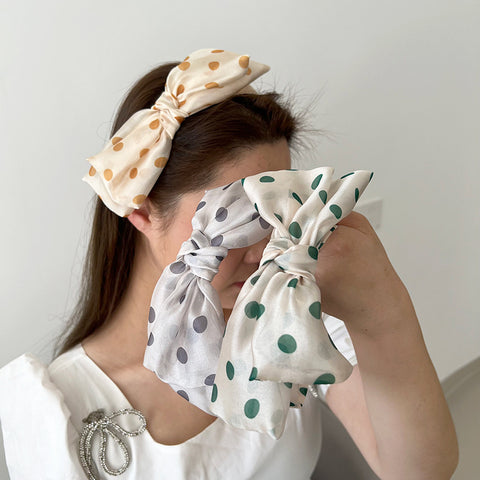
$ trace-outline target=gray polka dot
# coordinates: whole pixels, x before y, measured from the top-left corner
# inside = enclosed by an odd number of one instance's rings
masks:
[[[213,385],[215,380],[215,374],[212,374],[208,376],[205,378],[204,384],[209,386]]]
[[[183,364],[187,363],[188,359],[188,357],[187,353],[184,348],[180,347],[177,350],[177,358],[179,362]]]
[[[198,249],[200,248],[196,241],[194,239],[190,239],[195,248]]]
[[[217,246],[221,245],[223,241],[223,236],[221,235],[219,235],[215,237],[211,240],[211,245],[213,246]]]
[[[193,329],[198,333],[202,333],[206,330],[207,326],[207,319],[206,317],[202,315],[195,318],[193,322]]]
[[[221,261],[219,262],[223,261],[224,257],[222,256],[216,256],[217,260]]]
[[[218,222],[222,222],[223,221],[227,218],[228,212],[226,208],[222,207],[221,207],[216,211],[215,218]]]
[[[229,184],[222,188],[222,190],[226,190],[229,186],[231,186],[233,182]]]
[[[149,338],[147,344],[149,346],[153,345],[154,339],[153,333],[150,333]]]
[[[179,300],[180,305],[182,302],[183,304],[183,302],[185,298],[186,294],[182,294]]]
[[[148,319],[149,323],[153,323],[155,320],[155,311],[151,305],[150,308],[149,313],[149,317]]]
[[[259,221],[262,228],[267,229],[270,227],[270,224],[262,218],[260,216]]]
[[[196,211],[200,210],[202,208],[206,205],[206,202],[205,201],[201,201],[198,205],[196,209]]]
[[[186,266],[184,262],[178,261],[179,262],[175,262],[170,265],[170,271],[175,274],[177,274],[182,273],[185,269]]]
[[[254,212],[252,215],[251,219],[252,221],[259,217],[261,215],[257,212]]]
[[[180,390],[176,392],[182,397],[188,401],[189,401],[189,397],[187,393],[183,390]]]

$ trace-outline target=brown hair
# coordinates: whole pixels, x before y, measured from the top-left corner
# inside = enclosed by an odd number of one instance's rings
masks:
[[[219,167],[232,162],[239,153],[264,143],[274,143],[285,137],[289,146],[295,148],[302,145],[301,137],[304,115],[294,115],[287,103],[280,104],[280,94],[273,91],[261,94],[240,94],[200,111],[185,119],[174,137],[168,162],[148,196],[157,217],[167,226],[173,218],[177,203],[184,192],[197,191],[212,182]],[[100,327],[111,317],[127,288],[135,256],[135,248],[138,231],[127,218],[121,217],[109,210],[97,196],[89,244],[87,249],[78,301],[64,329],[58,336],[54,357],[66,352]],[[137,81],[127,94],[117,113],[111,132],[111,137],[129,117],[139,110],[151,107],[162,92],[169,71],[181,62],[159,65]]]

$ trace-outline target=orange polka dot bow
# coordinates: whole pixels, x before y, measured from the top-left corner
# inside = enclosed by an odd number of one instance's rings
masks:
[[[260,76],[269,71],[269,66],[250,60],[249,56],[216,49],[200,49],[187,56],[184,61],[170,71],[166,81],[165,90],[151,108],[139,110],[129,118],[106,144],[101,152],[87,159],[91,166],[88,173],[81,179],[92,187],[107,207],[119,216],[127,216],[142,205],[160,175],[168,160],[174,135],[185,118],[209,106],[220,102],[238,93],[256,91],[247,86]]]

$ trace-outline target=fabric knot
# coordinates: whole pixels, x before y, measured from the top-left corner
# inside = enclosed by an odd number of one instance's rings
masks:
[[[261,265],[268,260],[272,260],[283,270],[287,273],[307,278],[315,282],[315,273],[318,255],[318,249],[314,246],[299,244],[294,244],[288,237],[281,237],[272,240],[267,244],[261,261]]]
[[[169,93],[164,91],[156,101],[152,109],[158,111],[159,120],[166,135],[172,140],[180,125],[184,118],[188,116],[188,113],[178,108],[178,101],[173,98]]]
[[[197,276],[205,279],[210,283],[218,271],[219,265],[228,253],[228,248],[220,245],[223,239],[222,234],[209,240],[205,234],[201,230],[193,229],[190,239],[182,243],[177,259],[183,254],[183,262],[188,265],[192,273]]]

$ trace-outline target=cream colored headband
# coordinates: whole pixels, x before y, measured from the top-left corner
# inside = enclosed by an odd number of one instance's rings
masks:
[[[142,205],[160,175],[168,160],[173,138],[181,123],[188,116],[239,93],[257,93],[249,84],[269,70],[269,66],[250,60],[249,56],[216,49],[200,49],[187,56],[184,61],[170,71],[167,77],[164,91],[151,108],[139,110],[129,118],[106,144],[101,152],[87,159],[91,166],[90,170],[82,179],[92,187],[107,207],[119,216],[126,217]]]

